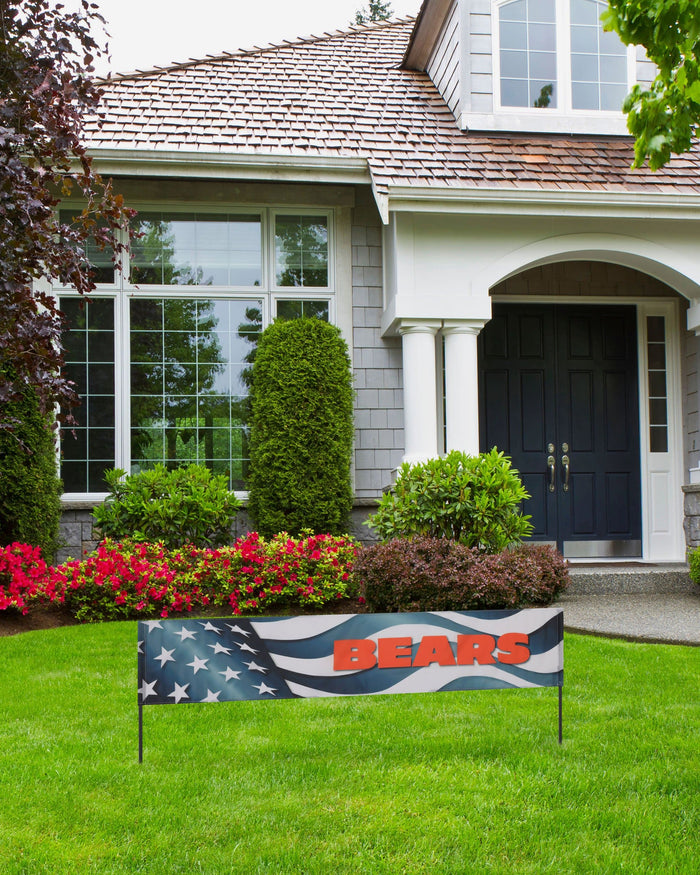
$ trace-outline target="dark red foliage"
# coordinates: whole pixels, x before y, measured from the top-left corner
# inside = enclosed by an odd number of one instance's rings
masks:
[[[419,538],[413,540],[397,539],[360,550],[356,564],[356,576],[369,610],[382,612],[499,609],[548,604],[568,586],[568,567],[561,554],[549,546],[522,546],[495,554],[486,554],[447,539]]]
[[[84,259],[85,240],[91,235],[113,249],[113,233],[129,217],[121,199],[94,170],[81,139],[84,121],[97,113],[100,89],[92,77],[94,56],[104,53],[90,32],[93,25],[105,23],[94,5],[82,0],[78,11],[70,12],[48,0],[1,0],[0,15],[0,411],[27,383],[35,388],[43,411],[74,401],[72,385],[60,376],[61,355],[58,344],[62,320],[46,281],[51,276],[85,294],[95,287]],[[61,226],[55,210],[63,197],[73,194],[86,205],[77,223]],[[12,422],[0,412],[0,428],[12,428]]]

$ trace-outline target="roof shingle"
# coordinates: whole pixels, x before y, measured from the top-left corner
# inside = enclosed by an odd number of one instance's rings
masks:
[[[630,170],[633,157],[632,138],[465,132],[459,129],[449,108],[426,73],[400,68],[414,24],[413,17],[260,49],[239,52],[107,80],[103,87],[102,122],[88,127],[88,144],[94,150],[114,148],[145,150],[209,151],[224,154],[349,157],[366,159],[378,191],[394,186],[424,186],[473,189],[478,188],[679,192],[700,193],[700,152],[675,158],[661,171]]]

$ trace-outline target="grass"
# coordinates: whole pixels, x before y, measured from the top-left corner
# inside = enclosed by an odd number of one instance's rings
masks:
[[[4,875],[159,873],[392,873],[697,873],[700,847],[700,706],[698,702],[700,648],[646,645],[567,634],[565,642],[564,745],[557,745],[557,689],[500,691],[144,708],[144,764],[137,764],[135,623],[116,623],[28,633],[0,640],[0,868]]]

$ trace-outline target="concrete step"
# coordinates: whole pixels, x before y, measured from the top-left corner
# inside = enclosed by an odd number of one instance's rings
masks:
[[[567,592],[574,594],[606,594],[615,595],[644,593],[649,594],[662,594],[698,592],[700,588],[689,579],[688,566],[684,563],[655,564],[645,563],[615,563],[594,565],[590,564],[569,564],[571,583]]]

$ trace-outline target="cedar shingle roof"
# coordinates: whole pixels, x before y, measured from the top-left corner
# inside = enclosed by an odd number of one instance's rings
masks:
[[[119,76],[105,83],[102,109],[104,124],[89,130],[90,147],[254,155],[350,157],[366,159],[376,188],[381,193],[391,186],[476,189],[485,188],[574,191],[641,191],[675,194],[682,192],[700,193],[700,155],[697,151],[671,161],[662,171],[630,170],[633,153],[630,138],[463,132],[427,74],[400,68],[415,21],[413,17],[257,49],[212,57],[142,73]]]

